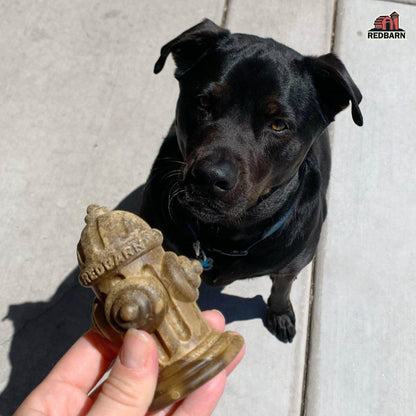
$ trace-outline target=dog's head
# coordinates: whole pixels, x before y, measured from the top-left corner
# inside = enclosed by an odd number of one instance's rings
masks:
[[[316,57],[306,57],[273,40],[242,34],[232,34],[207,19],[167,43],[161,50],[161,55],[155,65],[154,72],[161,72],[168,55],[172,53],[177,67],[175,75],[180,85],[180,94],[177,105],[176,118],[176,129],[178,144],[184,160],[182,203],[203,221],[216,222],[236,222],[248,211],[265,199],[272,190],[288,182],[298,170],[315,139],[321,135],[335,115],[351,103],[353,120],[358,125],[362,126],[362,116],[358,105],[361,100],[361,94],[341,61],[333,54]]]

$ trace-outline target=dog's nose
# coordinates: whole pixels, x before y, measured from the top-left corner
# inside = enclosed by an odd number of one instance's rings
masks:
[[[220,196],[228,192],[234,188],[237,182],[238,176],[238,169],[235,163],[222,157],[214,154],[197,162],[194,166],[191,172],[193,184],[205,190],[218,196]]]

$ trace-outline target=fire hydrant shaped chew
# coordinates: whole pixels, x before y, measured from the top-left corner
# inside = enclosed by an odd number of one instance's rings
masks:
[[[106,338],[121,344],[125,330],[132,327],[150,332],[158,347],[159,359],[159,377],[151,410],[159,409],[181,399],[216,375],[230,363],[242,348],[244,341],[240,335],[229,332],[222,333],[209,327],[196,303],[202,270],[201,263],[162,249],[163,236],[159,230],[153,229],[139,217],[126,211],[110,211],[105,207],[90,205],[87,210],[86,224],[77,247],[78,262],[81,270],[79,278],[81,285],[92,288],[96,296],[93,306],[92,315],[93,328]]]

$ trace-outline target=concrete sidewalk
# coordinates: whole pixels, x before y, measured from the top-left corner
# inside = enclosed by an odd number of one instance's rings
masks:
[[[416,340],[416,328],[412,318],[416,312],[415,255],[416,195],[414,186],[416,149],[412,141],[416,133],[414,79],[416,47],[412,22],[416,21],[416,7],[407,4],[368,0],[292,0],[265,0],[257,3],[249,0],[99,1],[28,0],[3,2],[0,71],[0,123],[2,130],[0,160],[2,205],[0,268],[3,272],[0,304],[0,326],[0,391],[0,416],[8,416],[70,346],[89,327],[91,294],[78,286],[75,251],[87,205],[92,202],[134,211],[138,186],[144,182],[157,151],[173,119],[178,91],[171,60],[158,77],[151,72],[162,45],[206,16],[234,31],[272,37],[306,54],[322,55],[332,49],[341,57],[363,94],[364,128],[358,128],[352,122],[349,109],[340,114],[331,130],[333,146],[333,170],[329,195],[329,214],[313,275],[311,265],[303,271],[294,286],[293,301],[297,316],[297,335],[292,345],[283,345],[267,332],[261,321],[270,288],[268,277],[233,284],[221,293],[203,288],[201,305],[221,309],[227,317],[229,327],[242,333],[247,341],[247,356],[231,377],[215,415],[269,414],[286,416],[367,415],[412,415],[416,406],[416,358],[413,351]],[[376,18],[397,11],[407,35],[405,40],[370,40],[365,36]]]

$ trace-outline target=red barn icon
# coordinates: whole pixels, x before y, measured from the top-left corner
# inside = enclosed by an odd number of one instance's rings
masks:
[[[406,35],[405,30],[399,27],[399,14],[395,11],[389,15],[391,16],[379,16],[374,22],[374,28],[368,30],[368,39],[405,39]]]
[[[399,15],[397,12],[393,12],[390,16],[379,16],[374,22],[374,29],[376,30],[391,31],[395,31],[399,30]]]

